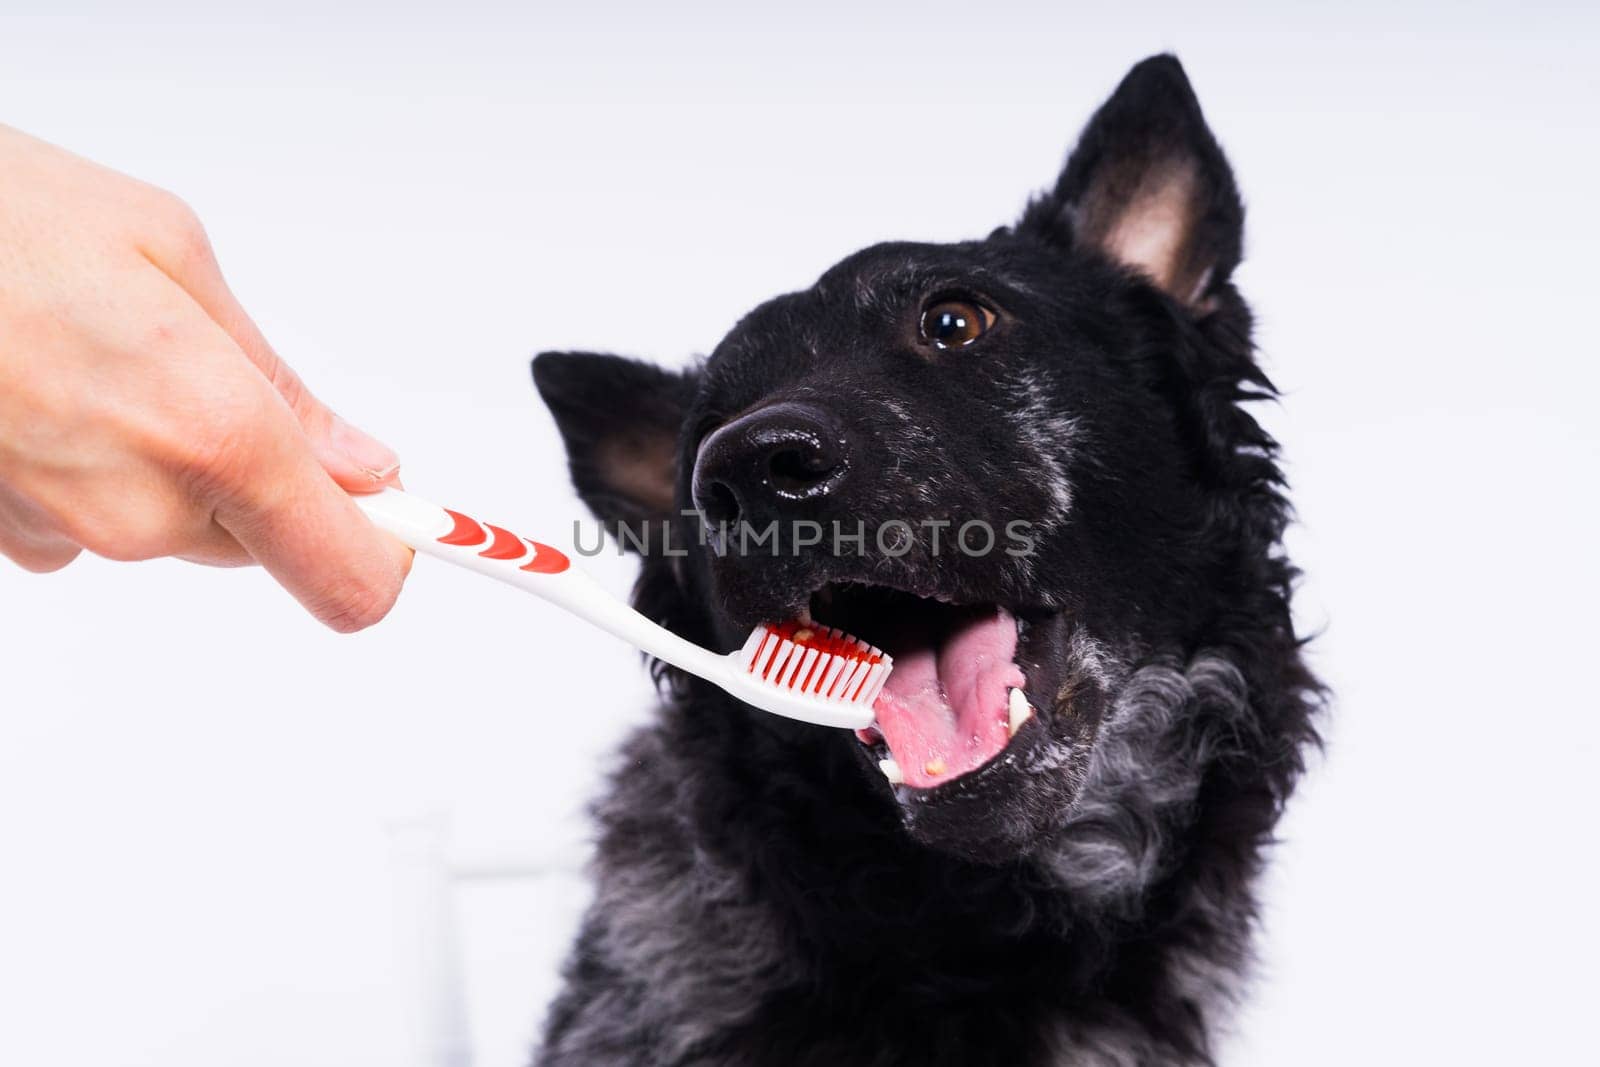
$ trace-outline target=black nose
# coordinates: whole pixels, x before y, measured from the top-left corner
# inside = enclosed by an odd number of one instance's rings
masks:
[[[696,505],[708,523],[764,522],[807,513],[839,488],[849,469],[849,445],[838,424],[820,409],[794,402],[782,402],[757,409],[716,430],[698,449],[691,488]]]

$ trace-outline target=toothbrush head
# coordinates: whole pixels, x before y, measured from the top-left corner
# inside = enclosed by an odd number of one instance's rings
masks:
[[[816,715],[804,717],[834,725],[865,724],[872,722],[872,706],[892,669],[893,659],[878,648],[840,630],[812,623],[792,621],[756,627],[735,658],[752,677],[789,697],[803,697],[816,704]]]

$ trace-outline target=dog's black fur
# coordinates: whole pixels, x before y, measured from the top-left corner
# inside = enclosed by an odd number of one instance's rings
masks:
[[[1303,663],[1289,608],[1292,571],[1279,546],[1288,513],[1274,443],[1242,406],[1274,392],[1252,357],[1250,314],[1229,278],[1241,255],[1242,206],[1231,173],[1176,59],[1163,55],[1138,64],[1090,122],[1054,189],[986,239],[953,245],[885,244],[849,256],[808,290],[771,300],[741,321],[700,368],[679,374],[607,355],[543,354],[534,376],[564,435],[578,492],[602,519],[636,524],[671,519],[680,545],[692,545],[693,471],[707,435],[742,412],[797,398],[836,421],[856,451],[848,483],[805,512],[819,519],[935,516],[1035,523],[1036,551],[1028,556],[933,554],[922,534],[906,556],[839,557],[823,546],[794,557],[645,553],[635,599],[640,609],[700,645],[732,649],[756,622],[793,617],[824,582],[862,581],[941,601],[1005,605],[1026,622],[1020,654],[1038,713],[993,764],[935,790],[892,789],[852,735],[755,713],[698,680],[657,668],[670,696],[657,720],[633,737],[598,812],[597,891],[549,1017],[539,1063],[872,1066],[1211,1063],[1217,1026],[1248,962],[1256,874],[1313,732],[1321,691]],[[917,332],[924,307],[952,293],[994,310],[995,326],[966,348],[934,349]]]

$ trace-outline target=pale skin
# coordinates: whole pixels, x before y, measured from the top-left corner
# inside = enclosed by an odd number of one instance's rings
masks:
[[[390,449],[331,413],[276,354],[225,284],[205,231],[192,211],[176,197],[0,125],[0,553],[32,572],[64,568],[84,550],[115,561],[173,557],[221,567],[259,563],[317,619],[340,631],[356,631],[379,621],[392,607],[411,564],[411,550],[373,527],[349,497],[397,483],[398,459]]]

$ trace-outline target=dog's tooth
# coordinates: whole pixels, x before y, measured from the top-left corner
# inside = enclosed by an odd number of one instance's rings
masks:
[[[898,785],[904,782],[903,774],[897,762],[892,758],[887,758],[879,761],[878,765],[885,777],[891,784]]]
[[[1013,737],[1034,713],[1033,709],[1027,700],[1026,696],[1020,688],[1010,688],[1008,698],[1008,736]]]

